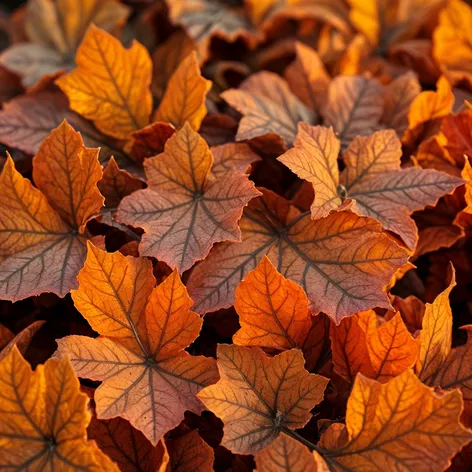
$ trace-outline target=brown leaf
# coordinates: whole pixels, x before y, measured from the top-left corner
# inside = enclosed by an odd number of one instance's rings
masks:
[[[214,452],[212,448],[202,439],[196,430],[195,430],[175,440],[166,440],[166,444],[169,454],[170,462],[167,468],[167,472],[213,472]]]

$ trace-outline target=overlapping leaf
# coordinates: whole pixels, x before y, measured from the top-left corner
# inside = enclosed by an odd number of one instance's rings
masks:
[[[196,431],[193,431],[175,440],[167,440],[166,445],[169,452],[170,461],[167,470],[169,472],[213,472],[214,452],[212,448],[206,444]]]
[[[38,188],[33,187],[30,181],[16,171],[12,161],[9,157],[0,178],[1,193],[0,200],[1,247],[0,252],[0,297],[4,299],[17,300],[45,292],[52,292],[64,297],[76,284],[76,276],[85,261],[85,224],[103,206],[103,198],[97,188],[102,172],[98,159],[98,149],[85,148],[81,137],[64,121],[42,144],[34,161],[33,177]]]
[[[240,238],[240,233],[237,223],[246,204],[259,194],[247,177],[238,173],[230,173],[224,178],[215,179],[211,172],[213,157],[207,144],[187,123],[167,141],[164,153],[145,161],[145,168],[149,187],[124,199],[120,205],[117,217],[123,223],[142,227],[145,231],[140,247],[140,254],[153,256],[182,272],[191,267],[196,261],[205,257],[215,242],[228,240],[237,242]]]
[[[128,420],[155,445],[165,433],[179,424],[186,410],[201,412],[201,404],[195,396],[202,388],[216,380],[214,361],[201,356],[192,356],[183,350],[198,336],[203,320],[190,310],[192,303],[176,271],[155,289],[151,263],[144,259],[136,259],[116,253],[108,253],[90,245],[85,267],[79,275],[79,289],[72,294],[76,307],[102,336],[97,339],[80,336],[68,336],[57,341],[59,346],[56,356],[69,357],[78,376],[103,381],[94,394],[98,419],[107,419],[120,416]]]
[[[81,393],[79,383],[68,360],[48,360],[45,365],[38,366],[34,373],[15,346],[8,355],[0,361],[0,382],[1,392],[0,413],[0,467],[9,470],[43,470],[100,471],[105,469],[118,472],[118,468],[96,445],[93,441],[87,441],[86,428],[90,420],[90,414],[87,408],[88,401],[86,395]]]
[[[4,326],[0,324],[0,361],[11,352],[14,346],[16,346],[23,356],[28,348],[33,337],[45,322],[43,321],[35,321],[21,331],[16,335],[14,334]]]
[[[199,397],[207,408],[221,418],[225,424],[223,440],[222,444],[234,452],[245,454],[257,452],[267,446],[285,429],[293,430],[304,426],[310,418],[310,410],[322,400],[327,381],[324,377],[314,374],[310,374],[303,368],[304,361],[301,352],[297,350],[290,350],[269,359],[258,347],[251,349],[230,345],[218,345],[218,365],[221,379],[216,384],[206,388],[199,393]]]
[[[311,182],[315,191],[315,198],[311,208],[312,216],[316,218],[326,216],[331,210],[336,208],[348,197],[356,201],[356,212],[375,218],[387,229],[401,236],[408,248],[414,249],[417,239],[417,229],[409,214],[414,211],[436,203],[440,197],[453,191],[463,180],[435,170],[425,170],[413,167],[404,169],[399,168],[402,154],[400,141],[393,130],[378,131],[369,137],[356,137],[342,156],[347,167],[340,177],[337,162],[339,143],[331,130],[321,127],[310,127],[301,123],[294,148],[277,158],[299,176]]]

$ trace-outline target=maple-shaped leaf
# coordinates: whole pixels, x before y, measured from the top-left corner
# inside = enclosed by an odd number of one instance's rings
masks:
[[[283,350],[302,346],[311,327],[311,314],[309,310],[307,297],[302,288],[292,281],[284,278],[271,263],[265,255],[255,270],[249,273],[236,289],[235,302],[235,308],[240,318],[241,329],[233,337],[233,341],[236,345],[269,347]]]
[[[420,354],[415,369],[418,376],[425,384],[434,384],[435,379],[451,351],[452,343],[452,326],[453,320],[449,297],[452,290],[456,285],[455,274],[454,268],[451,263],[452,274],[451,281],[448,287],[436,297],[432,304],[427,303],[425,309],[420,336],[421,343]]]
[[[296,56],[295,60],[285,71],[285,77],[293,92],[306,106],[312,110],[322,110],[326,102],[330,79],[328,74],[321,59],[316,51],[302,43],[297,42],[295,46]]]
[[[297,440],[290,437],[285,434],[281,434],[266,448],[255,455],[255,460],[258,472],[329,472],[327,466],[319,454],[310,451],[307,447]]]
[[[441,12],[439,16],[439,25],[435,28],[433,37],[434,43],[434,56],[446,76],[455,84],[464,78],[470,84],[472,81],[472,49],[471,45],[472,35],[470,28],[472,21],[472,8],[465,2],[461,0],[450,0]]]
[[[198,260],[205,258],[214,243],[221,241],[240,241],[240,231],[237,223],[241,216],[243,208],[250,200],[260,194],[246,176],[238,173],[231,173],[224,177],[215,178],[211,172],[213,157],[207,143],[187,123],[167,141],[164,153],[146,160],[144,165],[148,183],[147,189],[136,192],[123,200],[118,209],[117,219],[123,223],[141,227],[145,230],[140,246],[140,254],[155,257],[182,272],[188,269]]]
[[[124,48],[119,40],[91,24],[77,52],[76,57],[77,69],[57,79],[56,83],[68,97],[70,102],[70,108],[86,118],[92,120],[98,129],[108,135],[121,139],[127,139],[131,133],[140,129],[148,124],[152,106],[152,96],[150,90],[152,67],[151,59],[145,47],[138,42],[134,41],[129,49]]]
[[[115,253],[107,253],[90,244],[86,264],[78,276],[79,289],[73,292],[72,297],[77,308],[101,336],[97,339],[80,336],[68,336],[57,341],[59,346],[56,356],[63,357],[68,356],[77,374],[81,377],[103,381],[94,394],[98,419],[106,419],[121,416],[142,432],[154,445],[171,429],[180,423],[186,410],[201,412],[201,404],[195,396],[202,388],[216,380],[216,372],[214,361],[201,356],[192,356],[183,350],[198,336],[202,323],[201,317],[190,310],[192,303],[176,271],[155,289],[151,261]]]
[[[211,39],[215,37],[221,38],[228,42],[234,42],[241,39],[251,46],[255,43],[255,38],[253,29],[249,21],[242,13],[242,8],[232,8],[228,3],[212,0],[193,0],[189,2],[186,0],[167,0],[166,2],[169,9],[169,17],[172,22],[183,26],[186,32],[195,42],[198,48],[199,54],[202,59],[208,58]]]
[[[1,390],[0,417],[0,467],[7,470],[44,470],[97,471],[108,470],[118,472],[118,468],[96,445],[93,441],[87,441],[86,428],[90,420],[90,414],[87,407],[88,400],[86,395],[80,392],[80,385],[68,360],[49,359],[45,365],[39,365],[34,373],[15,346],[10,353],[0,361],[0,386]]]
[[[260,348],[247,348],[231,345],[219,345],[217,350],[220,379],[217,383],[206,388],[199,393],[199,397],[208,409],[223,420],[225,425],[222,444],[233,452],[244,454],[254,454],[270,444],[282,431],[301,428],[308,422],[311,416],[310,411],[314,406],[321,402],[328,379],[315,374],[309,374],[304,368],[304,360],[300,350],[292,349],[271,358],[267,357]]]
[[[202,77],[199,66],[196,53],[194,52],[182,61],[174,73],[170,78],[163,98],[154,116],[154,120],[171,123],[175,128],[179,128],[187,122],[197,131],[200,127],[201,123],[207,112],[205,102],[207,94],[212,85],[212,82]]]
[[[242,244],[224,244],[217,247],[193,270],[188,282],[189,291],[196,304],[197,311],[204,313],[232,305],[234,300],[234,290],[239,283],[258,263],[264,255],[268,256],[281,274],[299,284],[307,294],[313,313],[324,312],[338,323],[344,317],[375,306],[390,307],[387,298],[382,289],[396,270],[406,262],[406,253],[395,242],[382,232],[380,224],[371,218],[361,217],[348,211],[334,213],[324,219],[312,220],[309,213],[301,213],[284,199],[267,190],[263,190],[263,197],[253,200],[245,211],[240,223],[242,234]]]
[[[169,472],[213,472],[214,452],[212,448],[202,439],[196,430],[195,430],[175,440],[165,440],[169,455],[169,464],[167,470]]]
[[[236,140],[244,140],[274,134],[282,139],[286,146],[291,146],[296,136],[298,122],[314,123],[316,119],[315,113],[304,105],[290,90],[286,81],[274,73],[263,71],[252,75],[242,83],[238,89],[227,90],[221,94],[222,98],[243,115],[239,125]]]
[[[24,355],[30,344],[33,337],[45,322],[43,321],[36,321],[25,328],[16,335],[14,334],[4,326],[0,324],[0,361],[11,352],[14,346],[16,346],[20,352]]]
[[[417,239],[417,228],[409,213],[436,203],[440,197],[453,191],[457,187],[465,182],[461,179],[435,170],[426,170],[413,167],[401,169],[402,144],[393,130],[379,131],[368,137],[359,136],[354,139],[344,153],[343,158],[346,168],[340,176],[337,164],[337,152],[339,148],[339,142],[330,129],[322,127],[312,127],[301,123],[294,147],[278,158],[300,177],[312,183],[315,193],[315,198],[311,208],[312,216],[316,218],[326,216],[333,209],[338,208],[347,197],[353,199],[356,204],[356,210],[361,214],[375,218],[387,229],[401,236],[408,248],[414,249]]]
[[[462,410],[462,400],[460,392],[454,391],[441,396],[436,395],[432,389],[421,383],[411,370],[407,371],[383,385],[358,374],[347,404],[346,423],[349,439],[347,444],[332,451],[326,451],[323,455],[331,470],[340,471],[391,470],[411,470],[424,472],[441,471],[447,467],[451,458],[468,442],[472,439],[472,433],[461,425],[459,420]]]
[[[100,160],[104,161],[112,155],[121,163],[125,162],[129,164],[129,160],[117,142],[99,132],[92,124],[69,109],[67,100],[62,93],[53,93],[45,91],[34,94],[21,95],[5,105],[0,112],[0,141],[8,146],[19,149],[29,154],[36,154],[42,142],[47,138],[51,131],[59,126],[65,118],[75,130],[80,132],[87,147],[100,147]]]
[[[254,152],[247,144],[241,143],[228,143],[210,147],[214,159],[214,163],[212,168],[212,172],[215,177],[223,176],[230,171],[243,173],[247,171],[251,164],[260,160],[259,155]]]
[[[383,112],[384,102],[382,86],[377,80],[365,77],[355,76],[338,76],[331,81],[328,92],[328,99],[325,107],[324,116],[324,124],[332,127],[341,141],[343,148],[347,147],[356,136],[365,136],[371,134],[377,130]]]
[[[167,451],[163,441],[160,441],[156,446],[152,446],[151,444],[141,432],[137,430],[127,421],[119,417],[107,420],[98,420],[94,415],[87,429],[87,434],[88,438],[94,440],[102,451],[115,462],[122,471],[135,472],[165,472],[169,459]]]
[[[21,76],[25,86],[30,87],[38,84],[44,76],[52,77],[60,71],[72,69],[74,65],[73,60],[74,54],[88,27],[91,23],[107,31],[112,32],[118,29],[127,19],[130,9],[116,0],[59,0],[55,1],[35,0],[29,0],[24,15],[24,27],[27,38],[32,42],[12,44],[0,57],[0,63],[9,69]]]
[[[102,172],[98,159],[98,150],[84,147],[80,134],[64,121],[42,144],[33,162],[33,177],[38,188],[33,187],[30,181],[16,171],[12,159],[8,158],[0,178],[0,226],[1,230],[0,269],[0,298],[14,301],[45,292],[52,292],[62,297],[77,285],[76,276],[85,261],[86,249],[85,225],[92,216],[98,213],[103,203],[103,198],[97,188]]]

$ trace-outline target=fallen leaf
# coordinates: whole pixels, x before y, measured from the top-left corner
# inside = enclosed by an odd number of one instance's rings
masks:
[[[99,449],[93,441],[87,441],[86,428],[91,418],[87,408],[88,399],[86,395],[80,392],[80,385],[67,359],[60,361],[49,359],[45,365],[41,365],[33,372],[15,346],[0,362],[0,384],[2,392],[2,401],[0,407],[0,442],[2,449],[0,464],[1,468],[43,470],[47,467],[57,470],[100,471],[105,469],[115,472],[119,471],[118,467]]]
[[[216,178],[221,177],[231,171],[234,172],[245,173],[253,163],[258,161],[261,159],[247,144],[241,143],[228,143],[210,147],[214,159],[214,163],[212,169],[212,173]]]
[[[217,350],[220,379],[216,384],[206,388],[199,393],[199,397],[208,409],[223,420],[225,424],[222,444],[233,452],[244,454],[255,454],[271,443],[285,429],[291,430],[303,427],[311,417],[310,410],[322,400],[328,380],[321,376],[309,373],[303,368],[304,361],[300,350],[286,351],[272,358],[267,357],[259,348],[247,348],[230,345],[219,345]]]
[[[167,141],[175,132],[175,128],[170,123],[154,122],[141,129],[138,131],[132,133],[133,141],[130,152],[131,156],[138,162],[142,164],[146,158],[155,156],[163,152]]]
[[[85,267],[78,276],[79,289],[71,293],[76,307],[101,336],[97,339],[80,336],[68,336],[57,341],[59,347],[55,355],[62,358],[68,356],[76,373],[81,377],[103,381],[94,394],[98,419],[108,419],[121,416],[142,432],[155,446],[163,435],[180,423],[186,410],[201,412],[201,404],[195,396],[203,387],[214,382],[216,378],[214,361],[201,356],[192,356],[183,350],[198,336],[202,323],[201,318],[190,310],[192,303],[176,271],[155,289],[151,263],[147,260],[103,251],[89,244],[89,250]]]
[[[182,272],[188,269],[198,260],[205,258],[214,243],[227,240],[240,241],[240,231],[237,223],[241,216],[243,207],[253,198],[260,194],[243,174],[231,173],[224,179],[215,179],[211,172],[213,158],[207,144],[187,123],[167,141],[164,153],[145,161],[145,169],[148,180],[148,188],[137,192],[124,199],[118,209],[117,220],[123,223],[144,228],[145,233],[140,244],[140,254],[153,256]]]
[[[205,443],[196,430],[195,430],[175,440],[167,440],[166,444],[169,454],[170,459],[167,472],[213,472],[214,452],[212,448]]]
[[[152,106],[152,98],[150,90],[152,67],[151,59],[145,47],[134,41],[129,49],[125,49],[117,39],[92,24],[88,30],[82,43],[77,52],[76,57],[77,68],[68,74],[57,79],[56,83],[69,98],[71,109],[88,119],[92,120],[98,129],[104,133],[119,139],[127,139],[131,133],[144,127],[148,124]]]
[[[0,361],[6,357],[10,353],[14,346],[18,347],[19,352],[24,355],[28,348],[33,337],[46,321],[36,321],[31,324],[15,335],[2,325],[0,325]]]

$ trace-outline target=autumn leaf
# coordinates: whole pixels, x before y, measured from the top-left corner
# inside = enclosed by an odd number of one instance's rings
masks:
[[[328,380],[316,374],[309,374],[303,367],[304,361],[301,352],[297,350],[286,351],[272,358],[267,357],[259,348],[247,348],[230,345],[218,345],[218,365],[221,379],[217,383],[206,388],[199,393],[199,397],[208,409],[223,420],[225,424],[222,444],[233,452],[243,454],[256,453],[271,443],[282,431],[302,428],[310,419],[310,410],[321,401]]]
[[[41,365],[33,372],[15,346],[0,362],[0,385],[2,393],[2,401],[0,405],[0,444],[2,451],[0,458],[0,467],[7,469],[16,469],[43,470],[47,467],[54,470],[100,471],[104,469],[119,472],[118,467],[102,453],[93,441],[87,441],[86,428],[90,420],[90,414],[87,408],[88,401],[86,395],[80,392],[80,386],[68,360],[58,361],[50,358],[45,365]]]
[[[316,114],[305,106],[290,90],[287,83],[280,77],[273,73],[264,71],[252,75],[242,83],[238,89],[231,89],[222,93],[222,98],[230,105],[243,115],[239,125],[236,140],[240,141],[272,134],[279,136],[287,146],[291,146],[296,136],[298,122],[303,121],[311,124],[316,121]]]
[[[133,159],[138,163],[142,164],[146,158],[155,156],[163,152],[167,141],[175,132],[174,126],[169,123],[159,122],[154,122],[139,130],[132,133],[132,143],[130,153]]]
[[[98,129],[104,133],[119,139],[127,139],[131,133],[140,129],[148,124],[152,106],[152,98],[150,89],[152,66],[151,59],[145,47],[134,41],[129,49],[125,49],[117,39],[92,24],[88,30],[82,43],[77,52],[76,57],[77,68],[68,74],[57,79],[56,83],[68,97],[70,102],[70,108],[86,118],[92,120]]]
[[[236,345],[269,347],[283,350],[302,346],[311,327],[311,314],[308,307],[308,300],[302,288],[295,283],[284,278],[271,263],[265,255],[254,271],[250,272],[240,284],[236,290],[235,308],[240,318],[241,329],[233,337],[233,341]]]
[[[250,168],[251,164],[260,160],[261,159],[247,144],[241,143],[228,143],[210,147],[214,160],[212,171],[213,175],[217,178],[225,175],[230,171],[244,173]]]
[[[14,301],[45,292],[52,292],[62,297],[76,286],[76,276],[85,261],[85,226],[88,220],[99,211],[104,201],[96,186],[102,174],[98,158],[98,150],[84,147],[80,134],[75,132],[65,121],[43,143],[34,159],[33,175],[38,188],[33,187],[30,181],[16,171],[12,159],[8,158],[0,178],[1,251],[0,256],[0,298]]]
[[[168,439],[166,444],[169,454],[170,462],[166,471],[173,472],[213,472],[214,452],[212,448],[205,443],[196,430],[195,430],[177,439],[172,440]]]
[[[375,218],[387,229],[401,236],[408,248],[413,249],[417,241],[417,228],[409,213],[437,203],[440,197],[453,191],[464,180],[433,170],[425,170],[413,167],[400,169],[402,152],[400,141],[393,130],[378,131],[369,137],[357,136],[345,151],[343,157],[346,168],[340,176],[337,164],[337,152],[339,148],[339,142],[330,129],[301,124],[294,147],[278,158],[282,162],[300,177],[312,183],[315,193],[315,198],[311,208],[312,218],[327,216],[331,210],[338,208],[347,197],[353,199],[356,204],[356,210],[361,214]]]
[[[241,215],[243,207],[253,198],[260,194],[246,176],[236,173],[228,174],[226,178],[215,179],[211,172],[213,157],[207,144],[187,123],[167,141],[164,153],[145,161],[145,169],[149,188],[137,192],[124,199],[118,209],[117,219],[123,223],[144,228],[145,233],[140,244],[140,254],[155,257],[182,272],[188,269],[198,260],[205,258],[214,243],[221,241],[240,241],[240,233],[237,223]]]
[[[152,446],[141,432],[132,427],[130,423],[120,417],[107,420],[98,420],[94,415],[87,429],[88,438],[94,440],[102,451],[115,462],[122,471],[137,472],[165,472],[169,459],[167,450],[163,441],[158,442],[157,446]]]
[[[399,469],[421,471],[427,472],[444,470],[455,453],[464,445],[472,439],[472,434],[460,424],[459,418],[462,411],[462,400],[459,391],[454,391],[441,396],[436,395],[432,389],[422,384],[410,369],[383,385],[358,374],[347,405],[346,424],[349,436],[349,442],[341,448],[326,452],[322,455],[332,470],[347,471],[374,470],[381,468],[385,470]]]
[[[25,11],[25,30],[31,43],[12,44],[0,57],[0,63],[10,70],[21,76],[25,86],[30,87],[39,83],[41,78],[48,75],[52,77],[62,70],[69,70],[74,67],[73,56],[90,23],[107,31],[112,32],[124,23],[129,13],[129,8],[115,0],[73,0],[69,1],[59,0],[54,2],[41,0],[29,0]]]
[[[459,0],[450,0],[441,12],[439,16],[439,24],[434,31],[433,42],[434,40],[434,56],[440,65],[443,72],[454,84],[464,79],[470,83],[472,82],[472,52],[471,41],[472,9],[466,2]]]
[[[382,288],[396,270],[406,262],[405,252],[387,236],[382,233],[380,225],[373,219],[359,216],[348,211],[335,213],[323,219],[312,220],[309,213],[301,214],[284,199],[264,189],[264,197],[251,201],[241,220],[242,243],[221,245],[214,249],[208,257],[193,270],[188,282],[189,291],[196,304],[196,311],[203,313],[232,305],[234,298],[234,291],[239,282],[253,269],[264,255],[277,264],[277,270],[285,277],[301,285],[307,295],[314,313],[324,312],[338,323],[344,317],[375,306],[390,307]]]
[[[0,324],[0,361],[11,352],[14,346],[18,347],[19,352],[24,355],[28,348],[33,337],[45,322],[43,321],[36,321],[31,324],[15,335],[4,326]]]
[[[156,445],[163,435],[180,423],[186,410],[201,412],[201,404],[195,396],[202,388],[216,380],[214,361],[201,356],[192,356],[183,350],[198,336],[202,323],[201,318],[190,310],[192,303],[176,271],[156,288],[150,260],[113,253],[107,253],[90,244],[86,264],[78,276],[79,288],[71,294],[76,307],[101,336],[97,339],[80,336],[68,336],[57,341],[59,346],[55,356],[62,357],[68,356],[78,376],[103,381],[94,394],[98,419],[108,419],[120,416],[126,419]]]
[[[341,143],[344,150],[356,136],[366,136],[377,130],[383,112],[384,102],[382,86],[377,80],[358,76],[338,76],[331,81],[328,92],[328,99],[325,107],[324,118],[324,124],[333,128]]]
[[[198,130],[207,112],[205,101],[208,92],[212,86],[212,82],[202,77],[195,52],[194,52],[182,61],[174,73],[170,78],[163,98],[154,116],[154,121],[159,121],[171,123],[176,128],[181,128],[187,121],[193,129]]]
[[[425,309],[420,337],[421,343],[420,354],[415,367],[415,370],[420,380],[429,385],[434,384],[435,379],[451,351],[452,341],[452,312],[449,300],[450,293],[456,285],[455,275],[455,271],[451,263],[451,271],[452,273],[450,285],[441,293],[436,298],[433,303],[427,303]]]

